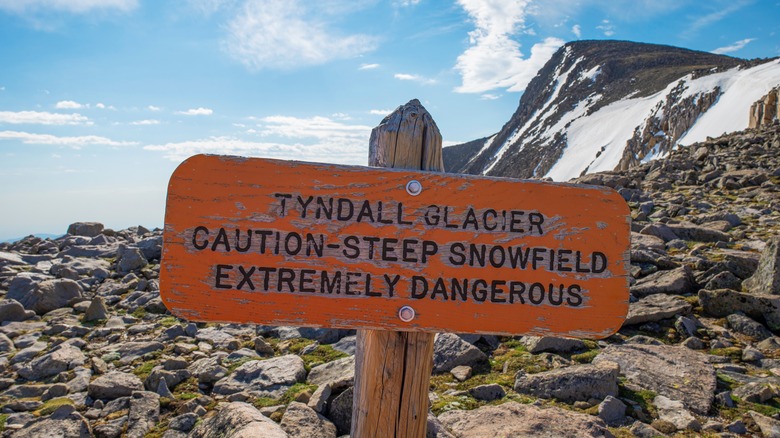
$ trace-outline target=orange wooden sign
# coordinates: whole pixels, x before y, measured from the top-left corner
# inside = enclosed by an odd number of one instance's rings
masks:
[[[628,310],[629,209],[620,195],[608,188],[436,173],[220,156],[197,155],[180,164],[170,180],[167,200],[161,278],[161,297],[171,312],[186,319],[279,325],[468,333],[520,334],[558,334],[588,338],[605,337],[620,329]]]

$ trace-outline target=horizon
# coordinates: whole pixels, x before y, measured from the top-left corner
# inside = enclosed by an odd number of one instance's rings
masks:
[[[71,222],[96,221],[115,231],[137,225],[162,229],[167,185],[174,168],[187,157],[201,152],[356,165],[366,165],[370,130],[395,108],[416,97],[427,108],[440,128],[446,146],[496,134],[515,112],[526,85],[559,47],[570,41],[611,39],[666,45],[748,59],[780,57],[779,23],[780,2],[740,1],[568,1],[462,0],[444,3],[421,0],[365,1],[329,0],[315,5],[302,1],[238,0],[191,0],[176,3],[145,0],[0,0],[0,54],[4,67],[0,76],[0,183],[5,188],[0,195],[5,214],[0,217],[0,242],[33,234],[63,235]]]

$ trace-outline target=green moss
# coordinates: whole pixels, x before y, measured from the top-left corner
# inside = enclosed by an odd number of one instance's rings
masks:
[[[655,407],[652,403],[657,394],[655,392],[648,390],[633,390],[624,386],[622,380],[619,385],[619,396],[625,398],[629,399],[637,403],[642,409],[653,417],[657,417],[657,412]]]
[[[455,396],[447,395],[443,395],[431,405],[431,409],[434,414],[438,416],[440,414],[452,410],[472,410],[479,407],[480,403],[472,397],[464,395]]]
[[[313,367],[317,365],[330,362],[342,358],[349,356],[344,353],[334,349],[329,345],[319,345],[315,350],[310,353],[301,356],[304,362],[307,372]]]
[[[9,415],[7,414],[0,414],[0,432],[4,432],[5,431],[6,425]]]
[[[734,361],[738,361],[741,360],[742,354],[742,349],[738,347],[728,347],[722,348],[712,349],[708,351],[709,354],[728,357]]]
[[[261,397],[256,399],[251,403],[257,408],[280,405],[287,405],[296,399],[302,392],[306,391],[313,392],[317,389],[317,385],[302,383],[296,383],[289,388],[280,398]]]
[[[223,360],[223,365],[228,369],[229,373],[231,373],[244,364],[253,361],[261,359],[257,356],[252,357],[244,357],[234,360]]]
[[[132,316],[138,319],[143,319],[147,316],[147,312],[144,308],[140,307],[131,313],[131,317]]]
[[[34,415],[39,416],[49,415],[62,405],[68,405],[75,406],[75,403],[70,398],[64,397],[58,397],[44,402],[43,406],[34,412]]]
[[[155,360],[151,360],[142,363],[142,364],[135,368],[132,372],[137,376],[143,381],[149,376],[153,368],[159,363]]]
[[[159,321],[160,324],[165,327],[171,327],[177,324],[178,324],[179,320],[174,316],[166,316]]]
[[[600,350],[598,349],[594,349],[583,353],[571,355],[571,359],[579,363],[591,363],[594,358],[599,354]]]

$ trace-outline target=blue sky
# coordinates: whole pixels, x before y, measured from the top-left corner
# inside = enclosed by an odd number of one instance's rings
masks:
[[[167,181],[178,162],[195,153],[220,153],[348,164],[365,164],[369,132],[389,111],[413,98],[419,98],[437,121],[447,145],[495,134],[511,116],[528,81],[560,45],[576,39],[618,39],[671,45],[747,58],[780,56],[780,4],[777,0],[731,1],[667,0],[492,0],[488,1],[376,0],[0,0],[0,240],[36,233],[63,233],[73,221],[100,221],[117,230],[131,225],[162,226]]]

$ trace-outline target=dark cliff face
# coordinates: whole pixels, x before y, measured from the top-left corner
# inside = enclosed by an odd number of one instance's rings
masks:
[[[566,44],[557,51],[529,84],[522,96],[517,110],[485,149],[485,140],[479,140],[445,149],[444,154],[447,171],[452,172],[526,178],[544,175],[556,162],[567,145],[566,134],[561,129],[551,130],[565,115],[579,106],[585,117],[620,99],[650,96],[663,90],[670,84],[689,74],[696,77],[726,70],[746,62],[736,58],[674,47],[621,41],[578,41]],[[646,153],[647,142],[643,130],[653,134],[651,127],[641,126],[636,131],[632,152],[626,156],[624,168]],[[696,100],[698,107],[691,110],[670,109],[669,115],[684,114],[688,122],[675,125],[675,129],[685,131],[708,106]],[[672,147],[671,142],[667,141],[663,147]],[[648,147],[655,147],[658,140]]]

